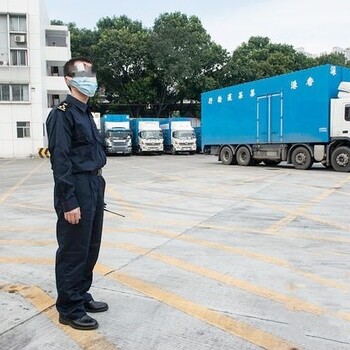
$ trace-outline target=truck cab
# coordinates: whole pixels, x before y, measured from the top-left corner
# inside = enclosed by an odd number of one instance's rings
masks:
[[[130,128],[130,121],[128,115],[122,115],[106,114],[102,116],[100,123],[101,125],[101,134],[103,141],[104,147],[106,154],[117,154],[130,155],[132,152],[132,134]]]
[[[104,142],[105,150],[107,154],[131,154],[132,150],[131,130],[123,127],[115,127],[106,130],[104,137]]]
[[[163,133],[165,146],[164,147],[166,152],[174,154],[179,153],[187,153],[194,154],[197,149],[196,136],[194,128],[191,125],[191,121],[184,118],[166,118],[161,121],[161,128]]]
[[[159,121],[145,118],[138,118],[131,121],[131,126],[133,137],[132,136],[133,143],[132,147],[134,153],[155,153],[162,154],[164,150],[164,146],[163,135],[159,125]]]
[[[341,138],[348,138],[350,142],[350,82],[342,82],[339,86],[338,98],[331,99],[331,126],[330,135],[333,140]]]

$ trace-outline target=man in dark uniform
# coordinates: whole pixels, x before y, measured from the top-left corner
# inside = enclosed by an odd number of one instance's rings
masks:
[[[55,185],[54,190],[54,204],[58,219],[56,229],[58,248],[56,255],[56,283],[58,295],[56,305],[59,315],[59,322],[77,329],[87,330],[98,328],[98,322],[86,313],[107,311],[108,307],[107,303],[95,301],[88,292],[92,284],[93,270],[98,257],[100,247],[103,221],[104,199],[105,182],[103,178],[101,168],[106,164],[106,158],[100,137],[87,103],[89,98],[95,94],[97,87],[96,77],[90,60],[83,57],[70,59],[64,66],[64,77],[71,94],[67,96],[66,100],[52,110],[47,119],[46,125],[48,134],[50,157]]]

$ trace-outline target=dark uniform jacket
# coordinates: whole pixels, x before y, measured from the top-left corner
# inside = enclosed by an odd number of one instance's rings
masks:
[[[74,174],[83,173],[89,173],[97,170],[103,167],[106,162],[106,156],[103,147],[100,135],[87,104],[83,103],[72,96],[68,95],[65,101],[53,108],[48,117],[46,123],[49,143],[50,159],[52,167],[55,185],[55,202],[57,198],[65,213],[78,207],[80,207],[75,195],[74,178]]]

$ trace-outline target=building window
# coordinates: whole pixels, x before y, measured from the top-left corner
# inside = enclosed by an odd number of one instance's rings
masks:
[[[19,84],[0,84],[0,101],[29,101],[29,85]]]
[[[26,122],[20,121],[22,122],[17,122],[17,138],[29,138],[30,136],[30,122]]]
[[[26,32],[26,19],[25,15],[10,15],[9,19],[10,23],[10,31],[21,32]]]
[[[10,85],[0,84],[0,101],[10,101]]]
[[[17,66],[27,66],[27,51],[25,50],[11,50],[11,56],[10,65]]]
[[[12,86],[12,100],[15,101],[29,101],[29,92],[28,85],[14,84]]]
[[[51,69],[51,75],[54,76],[59,76],[59,67],[57,66],[52,66]]]

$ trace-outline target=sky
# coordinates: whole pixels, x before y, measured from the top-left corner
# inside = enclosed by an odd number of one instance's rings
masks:
[[[104,17],[109,17],[125,15],[131,19],[141,21],[145,27],[152,27],[155,19],[161,14],[179,11],[189,16],[194,15],[200,19],[203,26],[214,42],[231,52],[244,42],[248,41],[251,36],[262,36],[270,38],[273,43],[289,44],[297,49],[303,47],[307,53],[318,54],[326,52],[330,53],[334,47],[350,48],[350,0],[200,0],[97,0],[86,1],[78,0],[44,0],[48,14],[50,19],[62,20],[64,23],[75,22],[78,28],[94,29],[98,20]]]

